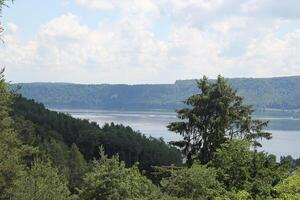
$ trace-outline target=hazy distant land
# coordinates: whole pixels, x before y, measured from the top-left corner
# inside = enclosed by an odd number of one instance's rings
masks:
[[[182,101],[191,95],[198,92],[195,80],[180,80],[172,84],[146,84],[142,85],[108,84],[82,84],[60,83],[21,83],[21,92],[23,96],[40,102],[51,108],[91,109],[120,110],[166,110],[170,111],[183,106]],[[295,76],[291,77],[267,78],[239,78],[227,79],[230,83],[238,92],[238,94],[245,97],[246,103],[253,105],[258,109],[262,110],[266,109],[271,110],[283,109],[296,111],[300,109],[300,76]],[[299,115],[294,112],[293,115]]]

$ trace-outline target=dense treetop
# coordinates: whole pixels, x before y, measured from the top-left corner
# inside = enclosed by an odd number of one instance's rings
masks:
[[[142,134],[122,125],[111,124],[107,124],[100,128],[96,123],[86,120],[76,119],[68,115],[48,110],[41,104],[36,103],[31,100],[27,100],[20,96],[16,96],[13,106],[13,112],[15,121],[22,125],[16,124],[16,129],[27,134],[26,139],[30,141],[31,144],[42,143],[45,149],[50,152],[55,148],[62,148],[61,152],[64,153],[64,146],[70,146],[75,143],[86,160],[90,160],[98,156],[98,147],[103,146],[106,152],[110,156],[119,154],[121,160],[125,161],[127,166],[131,166],[136,162],[140,162],[140,167],[144,168],[148,168],[152,165],[168,165],[172,164],[181,165],[181,156],[179,150],[166,144],[163,140],[145,136]]]
[[[261,146],[257,139],[265,138],[270,140],[271,134],[263,130],[267,127],[268,122],[252,119],[252,114],[254,111],[251,106],[244,105],[243,98],[237,95],[237,93],[228,83],[223,77],[219,76],[216,82],[211,82],[205,77],[197,81],[199,91],[185,100],[186,107],[177,111],[177,116],[179,121],[170,123],[168,126],[169,130],[178,133],[183,137],[183,141],[176,141],[171,143],[181,148],[190,165],[194,159],[199,159],[201,163],[205,164],[209,162],[214,156],[215,151],[223,144],[235,138],[246,139],[253,144],[254,148]]]
[[[130,128],[122,125],[108,124],[100,128],[96,123],[92,123],[86,120],[75,119],[70,116],[48,110],[43,105],[9,92],[8,85],[1,75],[0,88],[0,126],[0,199],[50,199],[108,199],[158,199],[167,200],[178,199],[229,200],[297,199],[300,190],[298,173],[290,176],[296,166],[290,167],[291,157],[282,158],[280,163],[277,163],[275,157],[266,153],[254,151],[250,146],[253,142],[253,137],[237,138],[230,140],[224,140],[220,143],[213,143],[212,157],[208,157],[205,165],[201,164],[202,157],[196,156],[194,162],[189,167],[181,166],[181,156],[179,150],[169,146],[159,139],[148,138]],[[191,108],[199,106],[191,104]],[[220,90],[222,97],[224,91]],[[103,150],[99,151],[101,145]]]

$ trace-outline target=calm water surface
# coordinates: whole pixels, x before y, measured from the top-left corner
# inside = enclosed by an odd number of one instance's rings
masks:
[[[174,112],[169,112],[149,111],[145,112],[141,111],[110,111],[88,110],[58,110],[56,111],[68,113],[74,117],[88,120],[97,122],[101,126],[107,123],[113,122],[117,124],[121,124],[131,126],[134,130],[138,130],[142,133],[148,136],[156,137],[157,138],[162,137],[166,141],[178,140],[182,137],[172,132],[169,132],[166,127],[170,122],[177,120],[176,116]],[[300,157],[300,128],[296,125],[300,125],[300,119],[296,119],[287,117],[283,118],[275,118],[271,116],[265,116],[261,117],[259,116],[256,118],[261,118],[265,120],[270,120],[271,128],[274,130],[269,130],[273,135],[273,139],[268,141],[262,141],[264,150],[277,156],[287,155],[291,155],[296,158]],[[286,130],[286,124],[291,124],[294,126],[289,126],[291,130]],[[280,131],[281,127],[285,127],[285,130],[281,130]]]

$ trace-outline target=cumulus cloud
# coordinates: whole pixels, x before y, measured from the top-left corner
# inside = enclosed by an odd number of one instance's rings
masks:
[[[91,28],[81,19],[80,15],[69,13],[57,17],[40,26],[34,37],[26,41],[21,41],[18,36],[18,26],[11,23],[5,34],[6,43],[0,50],[1,64],[7,66],[9,78],[18,81],[49,81],[113,83],[170,83],[177,79],[198,78],[205,74],[213,78],[219,74],[229,77],[252,76],[262,77],[300,74],[300,28],[294,27],[299,21],[297,14],[298,8],[296,1],[242,0],[117,0],[110,1],[101,0],[76,0],[78,5],[86,8],[100,11],[105,10],[114,13],[116,9],[120,11],[121,16],[114,20],[102,21],[97,28]],[[168,19],[169,30],[165,39],[160,38],[154,27],[161,19]],[[291,13],[286,12],[291,7]]]
[[[98,9],[102,9],[100,10],[105,9],[103,10],[109,9],[113,9],[118,1],[117,0],[115,4],[114,1],[98,0],[76,0],[76,1],[79,5],[84,6],[89,8]]]

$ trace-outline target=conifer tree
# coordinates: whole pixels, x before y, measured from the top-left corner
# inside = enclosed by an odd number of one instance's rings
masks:
[[[210,81],[205,77],[197,82],[199,90],[199,94],[192,95],[188,99],[184,101],[188,108],[181,109],[177,111],[178,118],[182,121],[178,122],[173,122],[168,125],[168,130],[181,134],[184,140],[171,143],[182,148],[183,152],[186,156],[188,165],[191,166],[194,157],[201,161],[201,163],[205,164],[211,160],[215,151],[222,144],[229,140],[237,137],[249,139],[255,147],[260,146],[257,140],[259,138],[271,139],[271,134],[262,130],[267,126],[267,122],[252,119],[252,114],[254,111],[251,106],[244,105],[242,97],[238,96],[236,91],[229,85],[223,77],[219,76],[215,82]]]
[[[14,193],[14,199],[19,200],[70,200],[71,198],[70,193],[67,186],[67,182],[65,178],[61,175],[60,176],[56,168],[52,167],[49,161],[44,162],[38,159],[33,163],[33,166],[22,174],[22,175],[16,182],[16,187]]]
[[[9,114],[10,112],[10,106],[12,102],[12,95],[9,91],[9,87],[4,78],[4,68],[0,73],[0,150],[1,148],[0,155],[0,199],[9,199],[13,193],[12,189],[14,188],[14,182],[19,175],[23,168],[21,158],[22,146],[21,142],[18,138],[17,134],[12,127],[13,121]]]
[[[70,149],[69,158],[69,163],[68,161],[69,169],[69,187],[70,189],[73,193],[76,192],[76,188],[80,186],[82,184],[84,175],[87,171],[87,164],[83,156],[76,145],[77,144],[72,144]]]
[[[120,161],[118,157],[114,156],[112,158],[108,158],[104,153],[102,149],[100,152],[100,159],[93,162],[93,167],[92,171],[87,173],[84,179],[84,184],[80,192],[80,199],[86,200],[103,199],[111,200],[126,199],[162,199],[162,194],[156,186],[152,184],[150,180],[140,174],[140,173],[136,165],[130,168],[126,168],[124,162]]]

